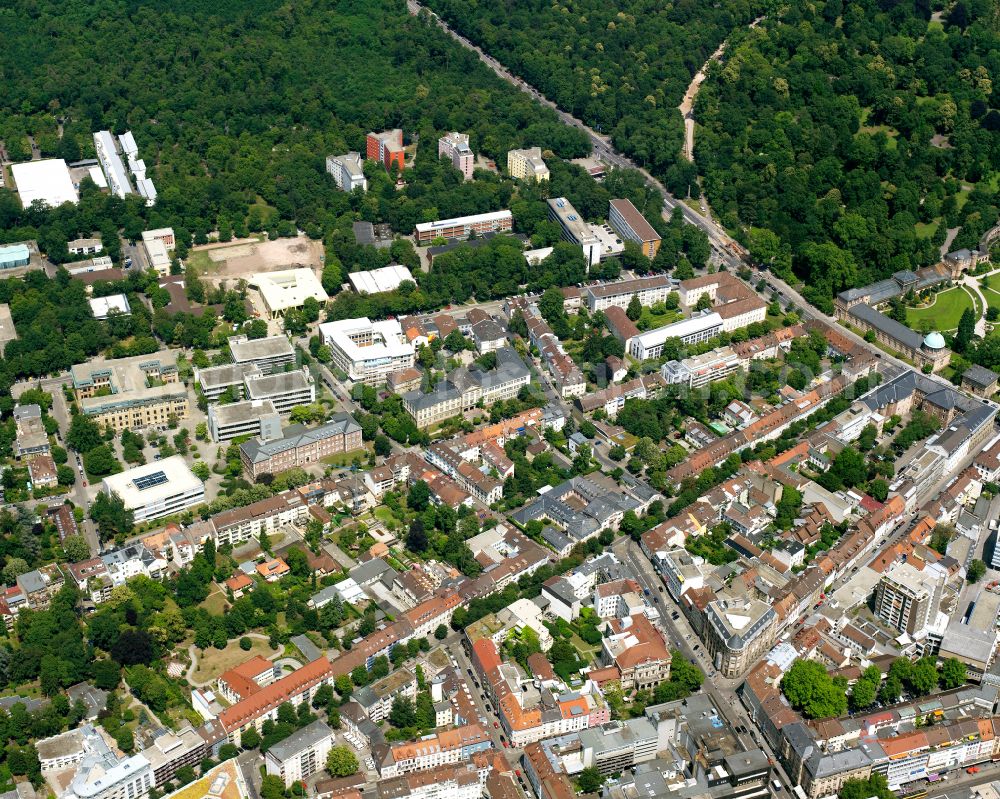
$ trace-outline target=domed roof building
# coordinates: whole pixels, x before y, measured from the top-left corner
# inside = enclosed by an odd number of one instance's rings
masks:
[[[942,334],[936,331],[932,331],[926,335],[923,341],[923,346],[930,350],[940,350],[946,348],[946,343]]]

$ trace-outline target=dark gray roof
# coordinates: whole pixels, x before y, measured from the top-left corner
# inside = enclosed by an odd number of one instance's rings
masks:
[[[307,662],[312,662],[321,657],[323,653],[311,640],[306,634],[294,636],[289,641],[296,646],[305,658]]]
[[[333,731],[323,721],[317,720],[294,733],[287,738],[272,745],[268,751],[268,756],[272,756],[279,761],[284,761],[296,755],[305,749],[332,735]]]
[[[848,311],[849,315],[863,322],[886,335],[912,349],[920,349],[923,343],[923,336],[900,323],[876,310],[870,306],[863,303],[853,307]]]
[[[252,439],[241,445],[241,450],[254,462],[261,462],[269,459],[278,453],[335,435],[347,435],[362,429],[348,413],[335,413],[329,422],[316,428],[308,429],[301,425],[293,425],[284,429],[282,438],[263,442],[257,439]]]
[[[350,570],[350,577],[361,586],[379,580],[390,586],[394,580],[398,577],[398,573],[390,565],[380,558],[376,558],[359,564]]]
[[[372,223],[363,221],[354,222],[352,227],[356,243],[359,245],[373,245],[375,242],[374,229]]]
[[[963,381],[968,381],[981,388],[986,388],[996,382],[1000,377],[997,373],[978,364],[973,364],[963,373],[962,377]]]

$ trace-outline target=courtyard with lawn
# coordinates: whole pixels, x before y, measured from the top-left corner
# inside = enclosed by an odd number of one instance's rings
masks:
[[[930,329],[941,331],[947,331],[956,329],[963,313],[966,309],[977,310],[975,300],[972,295],[965,287],[957,286],[937,293],[930,304],[917,308],[908,307],[906,311],[907,325],[914,330],[920,331],[930,324]]]

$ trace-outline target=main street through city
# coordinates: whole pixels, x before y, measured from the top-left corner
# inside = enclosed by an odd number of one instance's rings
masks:
[[[759,747],[766,753],[782,783],[790,790],[794,784],[786,775],[776,754],[763,738],[754,734],[756,728],[743,707],[736,691],[742,679],[727,679],[715,672],[710,656],[680,610],[676,621],[671,616],[675,604],[666,591],[663,582],[637,543],[626,537],[618,540],[612,547],[615,554],[632,572],[652,603],[660,613],[660,623],[668,637],[671,648],[678,650],[688,660],[696,664],[707,675],[701,691],[708,695],[747,749]]]

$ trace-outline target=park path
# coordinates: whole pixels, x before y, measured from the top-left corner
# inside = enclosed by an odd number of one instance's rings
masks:
[[[963,277],[962,284],[966,289],[971,291],[978,299],[980,312],[977,318],[975,330],[975,334],[980,337],[985,337],[987,331],[985,314],[989,306],[984,294],[982,293],[978,278],[966,273]]]
[[[695,123],[693,115],[693,107],[700,88],[706,78],[708,69],[711,64],[720,60],[729,44],[730,38],[726,38],[710,56],[692,79],[678,107],[684,121],[685,133],[685,138],[683,150],[684,157],[690,162],[694,162],[693,151],[694,145]],[[765,17],[760,16],[748,25],[749,29],[756,28]]]

